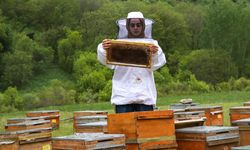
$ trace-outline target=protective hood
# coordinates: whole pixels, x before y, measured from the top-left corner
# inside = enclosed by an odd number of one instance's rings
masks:
[[[118,28],[118,33],[117,38],[119,39],[123,39],[128,37],[128,32],[126,26],[126,19],[120,19],[116,21]],[[144,29],[145,38],[152,38],[152,26],[154,22],[154,21],[150,19],[144,18],[145,20],[145,31]]]

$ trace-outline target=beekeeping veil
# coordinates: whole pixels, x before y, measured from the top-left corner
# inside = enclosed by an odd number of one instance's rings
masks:
[[[152,26],[154,22],[153,20],[146,18],[144,18],[142,13],[140,12],[131,12],[129,13],[128,14],[128,15],[126,19],[124,18],[117,20],[118,32],[117,38],[119,39],[128,38],[128,31],[126,27],[127,21],[127,19],[136,18],[144,19],[145,27],[144,32],[145,38],[152,38]]]

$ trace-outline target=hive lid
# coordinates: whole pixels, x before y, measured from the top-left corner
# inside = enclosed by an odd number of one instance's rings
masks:
[[[242,123],[250,123],[250,118],[245,118],[247,119],[243,119],[237,120],[232,122],[232,124],[237,124],[235,125]]]
[[[76,117],[76,119],[107,119],[107,116],[103,115],[99,115],[97,116],[86,116]]]
[[[126,135],[122,134],[112,134],[96,133],[75,133],[77,134],[67,136],[55,137],[52,138],[52,140],[65,140],[82,141],[87,141],[85,142],[91,141],[102,140],[106,140],[116,138],[124,137]]]
[[[31,133],[35,133],[45,131],[49,131],[53,129],[50,127],[47,128],[40,128],[32,129],[24,130],[12,131],[4,132],[0,132],[0,135],[14,135],[18,134]]]
[[[50,123],[50,120],[37,120],[33,121],[26,121],[14,124],[8,124],[5,126],[22,126],[35,125],[39,124]]]
[[[48,113],[55,112],[59,112],[59,110],[42,110],[40,111],[30,111],[27,113]]]
[[[178,129],[176,129],[176,133],[198,133],[196,134],[205,133],[221,133],[230,131],[234,130],[238,130],[238,127],[229,127],[213,126],[196,126],[198,127],[193,127]]]
[[[98,121],[100,122],[95,122],[80,124],[78,124],[78,127],[85,126],[85,127],[92,126],[107,126],[107,121]]]
[[[180,115],[184,114],[188,115],[195,114],[204,114],[206,112],[202,111],[194,111],[190,112],[174,112],[175,115]]]

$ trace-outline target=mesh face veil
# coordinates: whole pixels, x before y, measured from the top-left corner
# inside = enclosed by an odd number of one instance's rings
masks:
[[[126,19],[124,18],[120,19],[116,21],[118,28],[118,33],[117,38],[119,39],[128,38],[128,31],[126,27],[127,21],[127,19],[135,18],[143,18],[143,15],[139,13],[136,12],[132,12],[128,14],[128,18]],[[145,25],[145,29],[144,32],[145,38],[150,38],[151,40],[152,36],[152,26],[154,22],[154,21],[150,19],[144,18]],[[133,13],[136,14],[140,14],[137,16],[133,16]]]

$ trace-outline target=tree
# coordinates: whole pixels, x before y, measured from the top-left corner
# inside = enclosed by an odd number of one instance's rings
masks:
[[[197,50],[192,52],[188,55],[181,61],[182,69],[183,70],[190,70],[195,76],[198,80],[200,80],[204,81],[208,83],[215,84],[223,81],[227,81],[232,77],[237,77],[237,68],[233,62],[231,57],[227,51],[223,50]]]
[[[33,69],[32,59],[32,55],[26,52],[22,51],[15,51],[12,53],[6,53],[3,58],[4,68],[3,77],[4,81],[8,83],[8,85],[17,86],[21,86],[29,81],[30,79],[33,75],[32,69]]]
[[[58,48],[59,63],[64,70],[68,72],[72,72],[74,59],[74,54],[75,56],[76,52],[81,50],[83,46],[83,41],[82,37],[79,32],[75,31],[68,31],[67,34],[66,38],[59,41]]]

